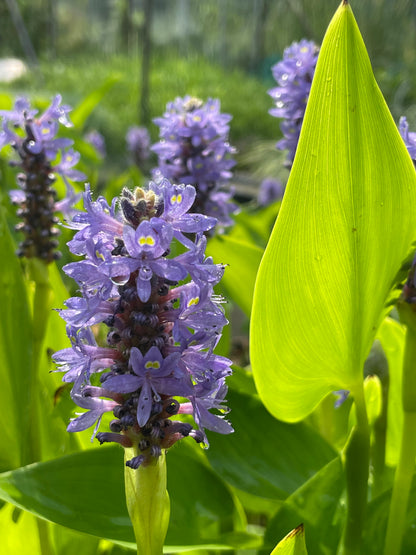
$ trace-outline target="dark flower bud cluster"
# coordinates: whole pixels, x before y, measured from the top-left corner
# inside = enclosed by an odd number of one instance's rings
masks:
[[[12,163],[21,169],[17,176],[17,183],[20,188],[10,192],[11,201],[18,206],[17,215],[22,221],[16,226],[16,230],[24,233],[24,239],[20,244],[17,252],[18,256],[29,258],[36,257],[48,263],[59,257],[57,236],[61,233],[57,227],[58,219],[54,213],[59,212],[70,214],[72,206],[81,197],[76,195],[68,180],[80,181],[85,178],[84,174],[72,168],[79,161],[79,154],[70,148],[73,141],[66,138],[55,138],[60,124],[69,127],[71,123],[68,118],[69,106],[61,106],[61,97],[57,95],[47,110],[39,116],[26,99],[21,98],[16,101],[13,109],[9,111],[0,111],[2,126],[0,133],[0,151],[6,144],[11,145],[18,155],[20,160]],[[67,188],[67,194],[65,200],[57,201],[57,193],[53,186],[56,179],[55,174],[60,174],[64,180]]]
[[[272,67],[272,74],[279,86],[270,90],[269,94],[275,102],[275,108],[268,110],[270,114],[284,120],[279,124],[284,137],[276,145],[279,150],[288,150],[287,164],[290,168],[294,159],[307,102],[317,61],[319,49],[315,43],[303,39],[299,43],[295,42],[285,49],[282,60]]]
[[[85,212],[77,213],[69,225],[78,231],[68,245],[74,254],[83,256],[82,260],[66,265],[63,270],[79,284],[82,296],[69,299],[60,315],[65,319],[72,346],[56,353],[53,358],[65,373],[64,381],[73,383],[71,395],[76,404],[88,410],[70,422],[68,431],[81,431],[96,423],[96,431],[103,413],[112,412],[114,417],[110,424],[110,431],[96,434],[100,442],[117,442],[126,447],[134,447],[140,454],[126,463],[133,468],[148,463],[181,438],[191,436],[198,442],[207,442],[204,428],[221,433],[231,433],[233,427],[223,418],[228,409],[223,404],[227,389],[225,379],[230,373],[231,361],[213,352],[227,321],[221,308],[221,299],[214,294],[213,288],[223,275],[224,267],[205,257],[206,238],[203,233],[215,226],[215,219],[189,211],[197,195],[192,185],[174,185],[165,179],[159,183],[150,182],[148,189],[125,190],[109,206],[103,196],[93,201],[88,187],[84,195]],[[100,322],[107,327],[106,346],[99,346],[90,327]],[[179,414],[192,415],[197,429],[187,421],[173,418]],[[181,243],[181,254],[172,255]]]
[[[158,155],[158,167],[154,172],[154,179],[160,174],[175,183],[193,184],[197,192],[195,203],[191,210],[215,217],[220,227],[232,225],[233,221],[230,216],[238,208],[231,200],[232,194],[221,189],[232,176],[231,169],[235,164],[232,155],[236,151],[228,142],[230,114],[220,113],[220,102],[216,99],[208,99],[206,103],[196,98],[185,96],[167,104],[166,111],[163,116],[153,120],[160,129],[160,141],[152,146],[152,150]]]

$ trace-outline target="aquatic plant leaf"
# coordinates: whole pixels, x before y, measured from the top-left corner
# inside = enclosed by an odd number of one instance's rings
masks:
[[[388,304],[398,295],[397,282],[404,278],[404,260],[408,265],[412,244],[416,236],[416,174],[411,160],[374,78],[366,49],[349,5],[343,2],[331,22],[322,44],[295,159],[281,208],[257,275],[251,324],[251,352],[253,372],[259,394],[269,411],[278,418],[291,422],[300,420],[310,413],[329,391],[343,389],[354,390],[361,386],[364,364],[381,321],[389,309]]]

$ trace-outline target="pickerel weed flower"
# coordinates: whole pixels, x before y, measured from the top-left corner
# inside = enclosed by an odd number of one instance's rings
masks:
[[[68,215],[80,196],[75,193],[68,180],[79,181],[85,178],[84,174],[74,168],[79,159],[79,154],[70,148],[74,141],[67,138],[56,138],[60,124],[67,127],[72,125],[68,117],[69,106],[61,105],[61,96],[57,95],[50,106],[39,117],[25,98],[17,99],[13,109],[9,111],[0,111],[2,126],[0,133],[0,151],[6,144],[11,145],[18,155],[20,160],[11,163],[20,167],[22,171],[17,176],[17,183],[21,189],[10,191],[11,201],[18,206],[17,216],[23,220],[16,226],[16,230],[23,232],[26,238],[19,244],[18,256],[29,258],[36,257],[49,262],[59,257],[59,253],[55,250],[58,245],[57,237],[60,233],[56,225],[59,221],[54,212],[61,212]],[[66,185],[67,193],[63,200],[57,201],[57,194],[53,186],[57,174],[61,175]]]
[[[167,104],[166,111],[163,116],[152,120],[160,129],[160,141],[152,146],[152,150],[158,155],[158,167],[153,174],[156,180],[158,174],[176,183],[192,184],[196,189],[196,199],[192,211],[215,217],[218,221],[219,226],[230,226],[233,222],[230,216],[238,208],[231,200],[232,194],[223,190],[223,187],[232,176],[231,169],[235,164],[232,155],[236,151],[228,142],[230,114],[220,113],[220,102],[216,99],[208,99],[206,103],[196,98],[185,96]]]
[[[81,431],[95,424],[97,430],[103,413],[112,412],[114,417],[110,424],[110,432],[99,432],[96,438],[101,442],[119,442],[122,446],[139,448],[140,454],[126,463],[133,468],[145,465],[183,437],[191,436],[198,442],[207,441],[204,428],[224,434],[232,432],[232,426],[223,418],[228,409],[223,405],[227,389],[225,379],[230,373],[231,361],[213,352],[227,321],[221,308],[221,299],[214,294],[213,288],[223,275],[224,267],[215,263],[204,255],[206,240],[204,233],[215,225],[215,219],[189,211],[195,201],[196,191],[191,185],[175,185],[165,179],[159,183],[150,182],[148,189],[125,190],[109,206],[103,196],[94,201],[88,188],[84,195],[85,212],[78,212],[69,225],[78,231],[68,245],[74,254],[84,256],[82,260],[66,265],[63,270],[79,284],[82,296],[70,298],[60,314],[65,319],[72,346],[56,353],[53,358],[65,373],[64,381],[73,383],[71,395],[76,404],[88,410],[69,423],[68,431]],[[108,328],[105,346],[98,346],[90,326],[104,323]],[[178,414],[192,415],[198,429],[188,422],[171,419]],[[178,243],[183,244],[182,253],[175,256],[170,254]]]
[[[290,167],[294,159],[304,115],[318,56],[319,48],[314,42],[303,39],[299,43],[295,42],[284,50],[283,59],[272,67],[272,74],[279,86],[269,90],[269,95],[273,98],[276,107],[269,110],[270,114],[284,120],[279,124],[284,137],[276,145],[279,150],[288,150],[287,163]]]

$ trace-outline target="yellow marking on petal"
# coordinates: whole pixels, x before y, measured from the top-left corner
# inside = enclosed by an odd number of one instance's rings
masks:
[[[307,47],[302,47],[300,50],[300,52],[305,53],[309,50],[308,49]]]
[[[197,122],[203,121],[202,120],[201,116],[195,116],[194,115],[193,120]]]
[[[48,128],[42,128],[42,131],[41,131],[43,135],[47,135],[49,133],[50,129]]]
[[[160,363],[157,361],[149,361],[145,364],[145,368],[148,369],[159,369],[160,367]]]
[[[153,237],[149,235],[150,236],[140,236],[138,242],[140,246],[147,245],[145,244],[152,246],[155,244],[155,241]]]
[[[171,198],[171,203],[174,204],[176,203],[179,204],[182,202],[182,195],[180,194],[176,195],[173,195]]]
[[[193,305],[197,305],[199,302],[199,297],[195,297],[191,299],[188,302],[187,307],[189,307]]]
[[[104,261],[105,260],[104,255],[97,250],[96,249],[95,255],[96,253],[96,257]]]

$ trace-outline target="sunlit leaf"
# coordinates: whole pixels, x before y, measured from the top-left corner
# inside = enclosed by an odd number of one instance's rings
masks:
[[[399,271],[409,254],[416,232],[416,174],[411,160],[375,81],[365,47],[349,5],[342,3],[333,19],[322,44],[296,156],[280,211],[259,270],[255,290],[251,329],[251,353],[253,370],[259,394],[269,410],[280,419],[292,422],[305,418],[329,391],[341,389],[354,390],[361,386],[363,367],[378,328],[387,310],[385,305],[397,283]]]
[[[307,555],[305,541],[304,528],[302,523],[295,529],[290,532],[283,538],[272,552],[271,555]]]
[[[403,411],[401,399],[401,390],[402,374],[406,327],[391,318],[386,318],[383,322],[378,332],[377,337],[380,341],[388,361],[389,377],[388,408],[387,420],[388,424],[386,438],[386,464],[392,466],[397,465],[403,424]]]

